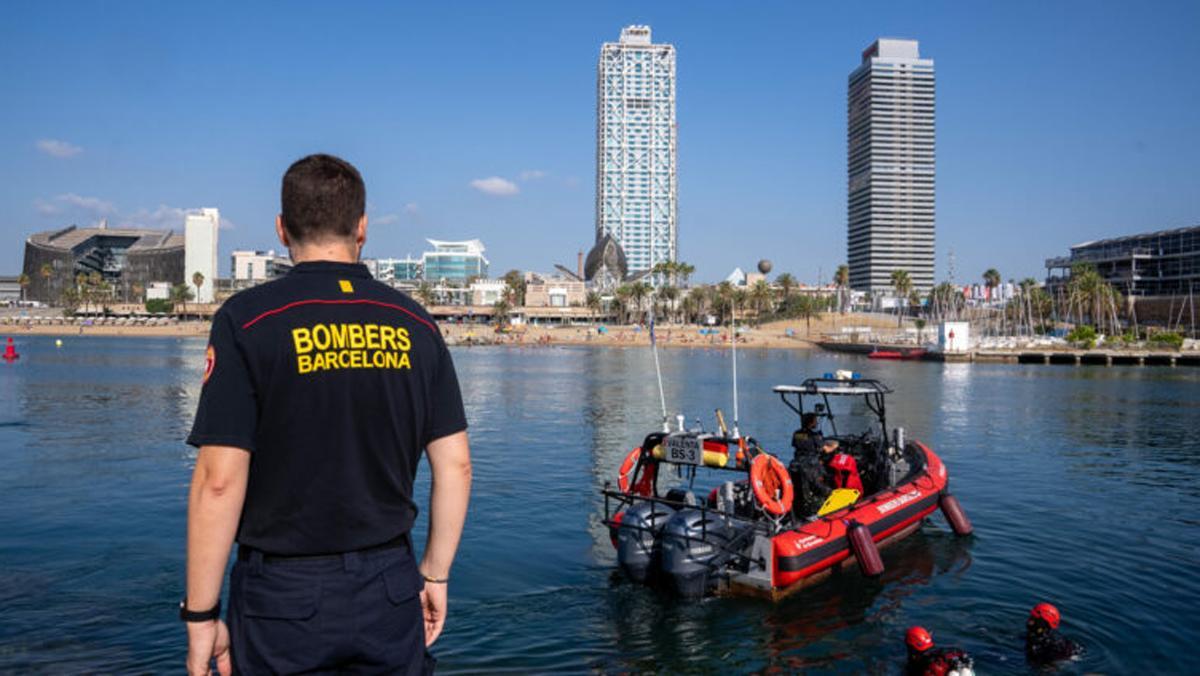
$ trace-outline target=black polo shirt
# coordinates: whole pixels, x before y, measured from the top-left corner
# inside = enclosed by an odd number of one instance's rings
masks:
[[[430,441],[467,429],[455,368],[439,330],[424,309],[407,296],[372,279],[365,265],[329,262],[298,263],[287,276],[239,293],[227,300],[214,316],[200,401],[188,444],[234,446],[251,452],[249,483],[236,541],[270,553],[299,555],[346,552],[381,544],[410,531],[418,511],[412,496],[412,485],[422,451]]]

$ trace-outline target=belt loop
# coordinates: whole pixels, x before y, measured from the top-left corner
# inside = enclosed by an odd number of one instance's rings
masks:
[[[342,554],[344,570],[350,573],[358,573],[362,566],[362,552],[358,551],[353,551]]]
[[[262,552],[257,549],[251,549],[248,561],[250,571],[252,574],[257,576],[262,574],[264,558]]]

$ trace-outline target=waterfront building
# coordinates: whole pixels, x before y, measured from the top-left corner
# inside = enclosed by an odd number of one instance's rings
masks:
[[[383,258],[371,260],[368,264],[373,276],[378,280],[390,283],[417,282],[423,279],[423,264],[422,259],[409,256],[401,259],[395,258]]]
[[[186,214],[184,227],[185,249],[185,282],[194,295],[194,300],[199,303],[213,303],[217,274],[219,210],[214,208],[205,208],[196,213]],[[197,271],[203,275],[205,281],[198,287],[192,280]]]
[[[504,297],[508,286],[504,280],[488,279],[479,279],[471,283],[470,288],[470,304],[476,306],[492,306]]]
[[[628,263],[623,249],[615,237],[611,234],[604,234],[596,243],[587,255],[583,268],[583,278],[595,289],[604,294],[612,293],[629,276]]]
[[[933,286],[935,255],[935,84],[933,59],[920,59],[918,41],[880,38],[862,53],[862,62],[848,77],[848,257],[851,289],[887,295],[891,293],[891,273],[896,270],[907,270],[915,290],[926,293]]]
[[[236,250],[231,253],[231,277],[235,288],[243,288],[285,275],[293,267],[289,256],[277,254],[274,250],[265,251],[247,250]]]
[[[22,300],[22,289],[20,283],[19,276],[0,276],[0,303],[12,303]]]
[[[581,306],[585,304],[587,293],[586,285],[583,281],[569,277],[565,275],[545,276],[535,273],[531,273],[526,276],[525,307],[564,307]]]
[[[78,228],[74,225],[57,230],[35,233],[26,240],[23,271],[30,279],[25,298],[56,304],[62,299],[64,290],[75,288],[77,275],[98,276],[111,288],[114,299],[122,301],[138,297],[137,288],[146,289],[153,282],[166,282],[173,285],[184,282],[185,256],[185,238],[169,230],[125,228],[109,228],[103,223],[97,227]]]
[[[595,237],[598,244],[605,236],[613,235],[623,250],[629,273],[646,272],[659,262],[677,260],[677,139],[675,93],[676,53],[673,45],[652,43],[650,26],[634,26],[623,28],[618,42],[603,43],[597,69],[597,99]]]
[[[1102,277],[1124,295],[1138,297],[1191,296],[1200,290],[1200,225],[1087,242],[1070,247],[1070,255],[1046,259],[1047,278],[1046,284],[1051,293],[1056,293],[1069,281],[1071,269],[1075,264],[1084,263],[1094,266]]]
[[[479,239],[460,241],[445,241],[426,239],[435,249],[423,253],[421,263],[424,279],[431,282],[440,283],[446,282],[464,285],[476,278],[487,278],[489,262],[484,255],[485,247]]]

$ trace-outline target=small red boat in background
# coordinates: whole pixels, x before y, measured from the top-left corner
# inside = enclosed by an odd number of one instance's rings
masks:
[[[869,359],[896,360],[919,360],[924,358],[927,353],[927,349],[917,348],[897,350],[881,350],[877,348],[867,355]]]

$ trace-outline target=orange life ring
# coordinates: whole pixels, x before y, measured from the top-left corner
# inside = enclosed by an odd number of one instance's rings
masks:
[[[639,457],[643,450],[638,447],[632,450],[625,458],[618,472],[618,486],[620,491],[624,493],[630,492],[630,482]],[[645,467],[641,478],[633,487],[633,493],[646,496],[651,494],[656,471],[656,464],[648,463]]]
[[[781,516],[791,511],[794,495],[793,485],[788,471],[778,459],[773,456],[764,453],[758,455],[752,460],[750,468],[751,485],[755,496],[765,511],[776,516]],[[777,498],[776,493],[782,494]]]

